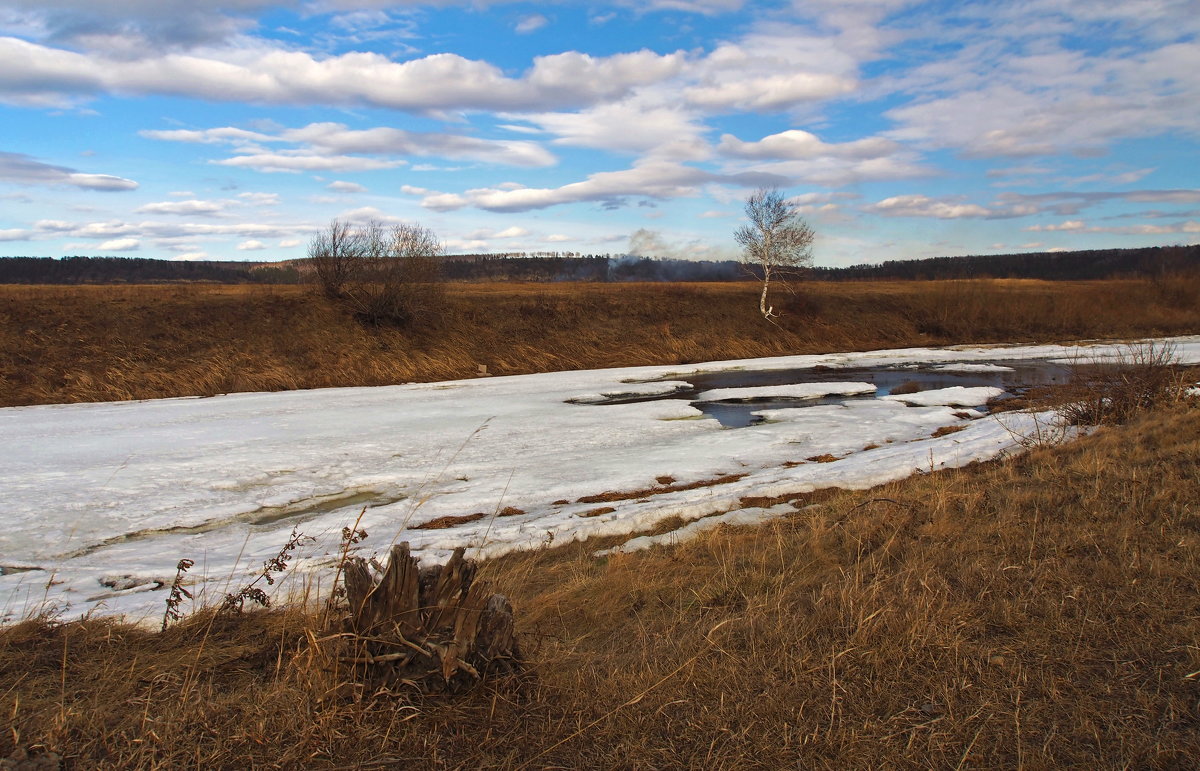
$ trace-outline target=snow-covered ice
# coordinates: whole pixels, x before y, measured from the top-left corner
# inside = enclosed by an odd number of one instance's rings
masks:
[[[870,394],[876,392],[876,386],[870,383],[854,382],[822,382],[767,386],[713,389],[699,393],[697,400],[702,401],[740,400],[789,398],[796,399],[815,399],[828,396],[846,396]]]
[[[936,365],[930,368],[932,371],[963,373],[988,372],[1011,372],[1015,370],[1011,367],[997,364],[983,363],[971,363],[958,362],[952,363]]]
[[[602,392],[595,392],[576,394],[566,399],[569,403],[584,404],[598,404],[616,400],[658,396],[663,396],[690,389],[690,383],[678,381],[660,381],[647,383],[623,383],[620,388],[613,389]]]
[[[996,387],[972,387],[955,386],[946,388],[923,391],[899,395],[887,395],[880,398],[886,400],[900,402],[910,406],[947,406],[970,407],[986,405],[989,400],[1004,394],[1004,389]]]
[[[341,531],[365,509],[363,554],[383,553],[393,541],[407,540],[423,559],[440,561],[461,544],[482,557],[549,543],[642,532],[673,515],[687,522],[740,510],[745,496],[772,496],[834,486],[863,489],[923,470],[984,460],[1014,446],[1015,438],[1049,416],[1012,415],[971,420],[941,396],[917,407],[889,399],[848,398],[842,403],[762,410],[765,423],[729,430],[682,398],[669,398],[696,373],[1064,359],[1113,355],[1121,345],[1078,347],[1047,346],[911,349],[558,373],[369,388],[348,388],[109,403],[0,408],[0,618],[17,618],[47,602],[73,616],[93,609],[147,619],[161,616],[165,591],[180,558],[195,559],[191,589],[211,600],[239,586],[285,543],[293,527],[317,539],[305,545],[281,588],[330,573]],[[668,398],[617,404],[571,404],[581,396],[656,396]],[[579,500],[605,492],[652,490],[638,498],[600,505]],[[1172,340],[1181,359],[1200,362],[1200,337]],[[421,529],[436,518],[485,515],[446,529]],[[965,430],[933,439],[934,430],[953,423]],[[723,477],[723,483],[684,489],[687,484]],[[831,463],[803,462],[817,454],[839,458]]]

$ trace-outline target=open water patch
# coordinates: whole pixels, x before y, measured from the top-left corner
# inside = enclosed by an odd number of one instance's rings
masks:
[[[1015,396],[1034,386],[1067,383],[1070,377],[1070,367],[1056,362],[1000,359],[988,362],[945,362],[916,365],[911,364],[874,367],[817,367],[766,370],[738,369],[672,375],[657,382],[671,382],[671,391],[663,393],[619,393],[607,398],[571,400],[575,403],[597,406],[666,400],[685,400],[706,417],[716,419],[724,428],[741,428],[763,423],[761,411],[825,405],[840,405],[848,402],[906,393],[954,388],[990,387],[1003,389],[1006,395]],[[848,381],[868,383],[875,387],[874,393],[854,394],[831,394],[808,397],[787,396],[705,399],[704,393],[727,389],[745,389],[795,385],[844,384]]]

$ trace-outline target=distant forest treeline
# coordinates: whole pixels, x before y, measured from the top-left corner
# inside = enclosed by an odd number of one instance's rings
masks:
[[[301,279],[300,271],[291,263],[257,263],[210,261],[177,261],[143,258],[69,256],[60,259],[40,257],[0,257],[0,284],[83,284],[204,282],[211,283],[298,283]]]
[[[1028,278],[1048,280],[1083,280],[1116,277],[1151,276],[1197,269],[1200,265],[1200,245],[1139,248],[932,258],[884,262],[876,265],[859,265],[841,268],[813,268],[812,277],[817,279],[836,280],[1006,278]]]
[[[612,255],[588,255],[541,253],[533,255],[513,254],[448,255],[442,262],[443,278],[458,281],[523,281],[544,282],[567,281],[609,282],[648,281],[730,281],[744,279],[749,275],[738,261],[705,262]],[[71,256],[59,259],[38,257],[0,257],[0,284],[92,284],[198,282],[217,283],[300,283],[311,273],[307,259],[275,263],[252,263],[225,261],[174,261],[140,258]]]
[[[530,256],[519,254],[472,254],[447,257],[443,263],[443,275],[450,280],[481,280],[622,282],[639,281],[734,281],[747,279],[745,268],[738,261],[697,261],[603,254],[599,255],[549,254],[542,253]]]
[[[814,268],[806,272],[807,279],[826,281],[869,280],[922,280],[976,278],[1026,278],[1050,280],[1078,280],[1157,275],[1200,269],[1200,245],[1063,252],[929,258],[832,268]],[[576,253],[539,252],[532,255],[521,253],[454,255],[443,258],[443,277],[459,281],[578,281],[601,282],[656,281],[734,281],[748,278],[747,269],[737,261],[697,261],[617,255],[580,255]],[[0,284],[97,284],[199,282],[216,283],[300,283],[310,273],[307,260],[265,263],[222,261],[175,261],[141,258],[71,256],[59,259],[39,257],[0,257]]]

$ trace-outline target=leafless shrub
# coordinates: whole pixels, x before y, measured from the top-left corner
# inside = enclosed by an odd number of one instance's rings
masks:
[[[1109,360],[1080,363],[1073,366],[1071,387],[1078,393],[1078,397],[1058,410],[1068,425],[1095,425],[1124,423],[1139,413],[1178,402],[1185,396],[1187,384],[1174,345],[1159,343],[1129,345],[1119,356]]]
[[[1075,435],[1075,429],[1060,416],[1052,415],[1048,420],[1033,412],[1031,426],[1019,430],[1002,416],[1016,413],[998,413],[993,416],[1001,425],[1017,445],[1024,450],[1030,450],[1061,445]]]
[[[438,257],[442,254],[442,246],[430,229],[414,224],[400,224],[388,228],[376,221],[359,226],[335,220],[311,240],[309,250],[317,282],[326,297],[343,303],[359,320],[376,325],[410,326],[427,319],[439,311],[443,298]]]
[[[364,255],[364,243],[362,231],[343,221],[333,220],[327,228],[314,236],[310,243],[308,254],[313,266],[315,278],[321,290],[326,297],[334,300],[342,298],[346,288]]]

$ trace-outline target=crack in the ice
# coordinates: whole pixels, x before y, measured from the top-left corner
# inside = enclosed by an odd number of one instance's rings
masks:
[[[341,509],[361,506],[370,508],[392,504],[407,499],[407,495],[384,495],[374,491],[360,491],[349,495],[321,496],[301,502],[309,505],[290,504],[283,506],[261,507],[253,511],[231,517],[211,520],[195,525],[160,528],[149,528],[108,538],[62,555],[58,559],[72,559],[89,555],[110,546],[168,535],[188,535],[201,534],[225,528],[231,525],[244,524],[255,528],[291,520],[301,522]]]

